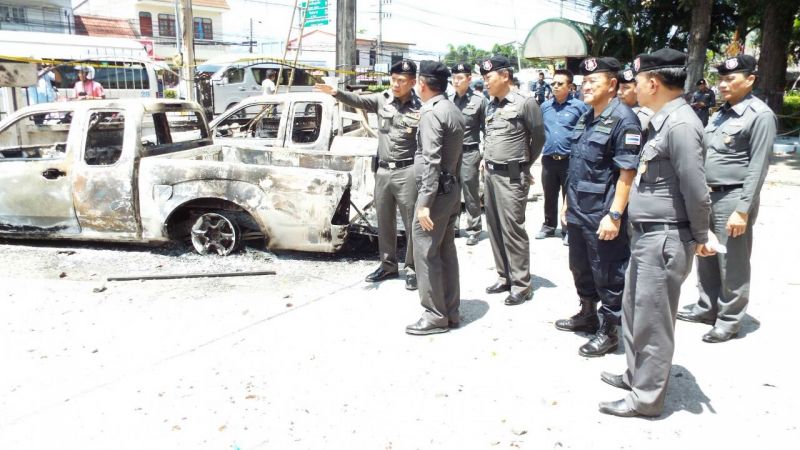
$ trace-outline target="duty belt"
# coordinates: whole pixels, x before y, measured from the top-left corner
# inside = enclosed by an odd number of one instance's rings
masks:
[[[491,161],[486,160],[485,163],[486,168],[491,172],[494,173],[506,174],[509,169],[509,165],[506,163],[499,163]],[[526,169],[530,166],[531,162],[520,162],[520,169]]]
[[[463,147],[463,152],[468,152],[475,151],[479,149],[479,144],[475,143],[476,144],[464,144]]]
[[[730,191],[736,189],[742,188],[744,184],[738,184],[734,185],[713,186],[709,186],[710,191],[713,192],[723,192]]]
[[[570,156],[568,155],[563,155],[553,154],[549,155],[544,155],[554,160],[558,161],[562,160],[566,160],[570,158]]]
[[[384,161],[382,160],[378,162],[379,167],[391,170],[403,168],[411,165],[414,163],[413,159],[406,159],[408,160],[388,161]]]
[[[631,226],[637,231],[643,233],[647,233],[655,231],[664,231],[682,229],[689,228],[689,222],[670,223],[648,222],[640,222],[638,223],[631,223]]]

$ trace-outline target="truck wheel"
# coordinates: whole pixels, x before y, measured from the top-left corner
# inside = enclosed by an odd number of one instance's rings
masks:
[[[241,233],[238,225],[233,216],[224,211],[206,212],[197,218],[191,229],[191,238],[193,246],[198,253],[203,255],[216,253],[221,256],[228,255],[237,249],[241,243]]]

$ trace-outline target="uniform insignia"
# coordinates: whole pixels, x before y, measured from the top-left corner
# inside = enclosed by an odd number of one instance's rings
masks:
[[[491,71],[492,67],[493,67],[491,61],[489,60],[485,60],[482,66],[485,71]]]
[[[738,67],[738,59],[736,58],[732,58],[725,61],[725,67],[730,70],[732,70]]]
[[[632,70],[628,69],[627,69],[623,72],[623,76],[626,81],[631,81],[634,79],[634,75]]]
[[[732,142],[732,140],[731,136],[726,136],[724,140],[724,142],[727,146],[728,145]]]
[[[584,63],[585,69],[590,72],[594,71],[597,67],[597,62],[595,58],[589,58],[591,59],[587,59]]]
[[[598,132],[606,134],[611,134],[612,130],[612,128],[604,126],[598,126],[595,128]]]
[[[410,64],[409,66],[408,62],[403,62],[402,69],[405,71],[410,71]]]
[[[638,72],[640,68],[640,58],[637,57],[634,61],[634,70]]]
[[[637,133],[627,133],[625,134],[624,143],[626,145],[632,145],[639,146],[641,143],[641,135]]]
[[[459,64],[458,69],[459,71],[463,71],[464,69],[464,68],[463,64]]]

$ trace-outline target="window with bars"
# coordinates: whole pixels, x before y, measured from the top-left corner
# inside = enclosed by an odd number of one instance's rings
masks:
[[[141,36],[145,36],[149,37],[153,36],[153,32],[152,17],[151,13],[147,12],[139,12],[139,20],[140,32]]]
[[[167,14],[159,13],[158,18],[159,36],[172,37],[176,37],[176,29],[175,14]]]
[[[213,40],[213,28],[211,19],[207,18],[195,17],[193,20],[194,39],[198,39],[209,40]]]

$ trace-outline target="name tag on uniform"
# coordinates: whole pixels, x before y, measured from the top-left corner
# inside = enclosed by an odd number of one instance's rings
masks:
[[[603,126],[601,125],[602,126],[598,126],[594,129],[597,131],[606,134],[611,134],[612,130],[610,127]]]
[[[641,144],[641,135],[636,133],[626,133],[624,139],[624,144],[627,145],[633,145],[637,146]]]

